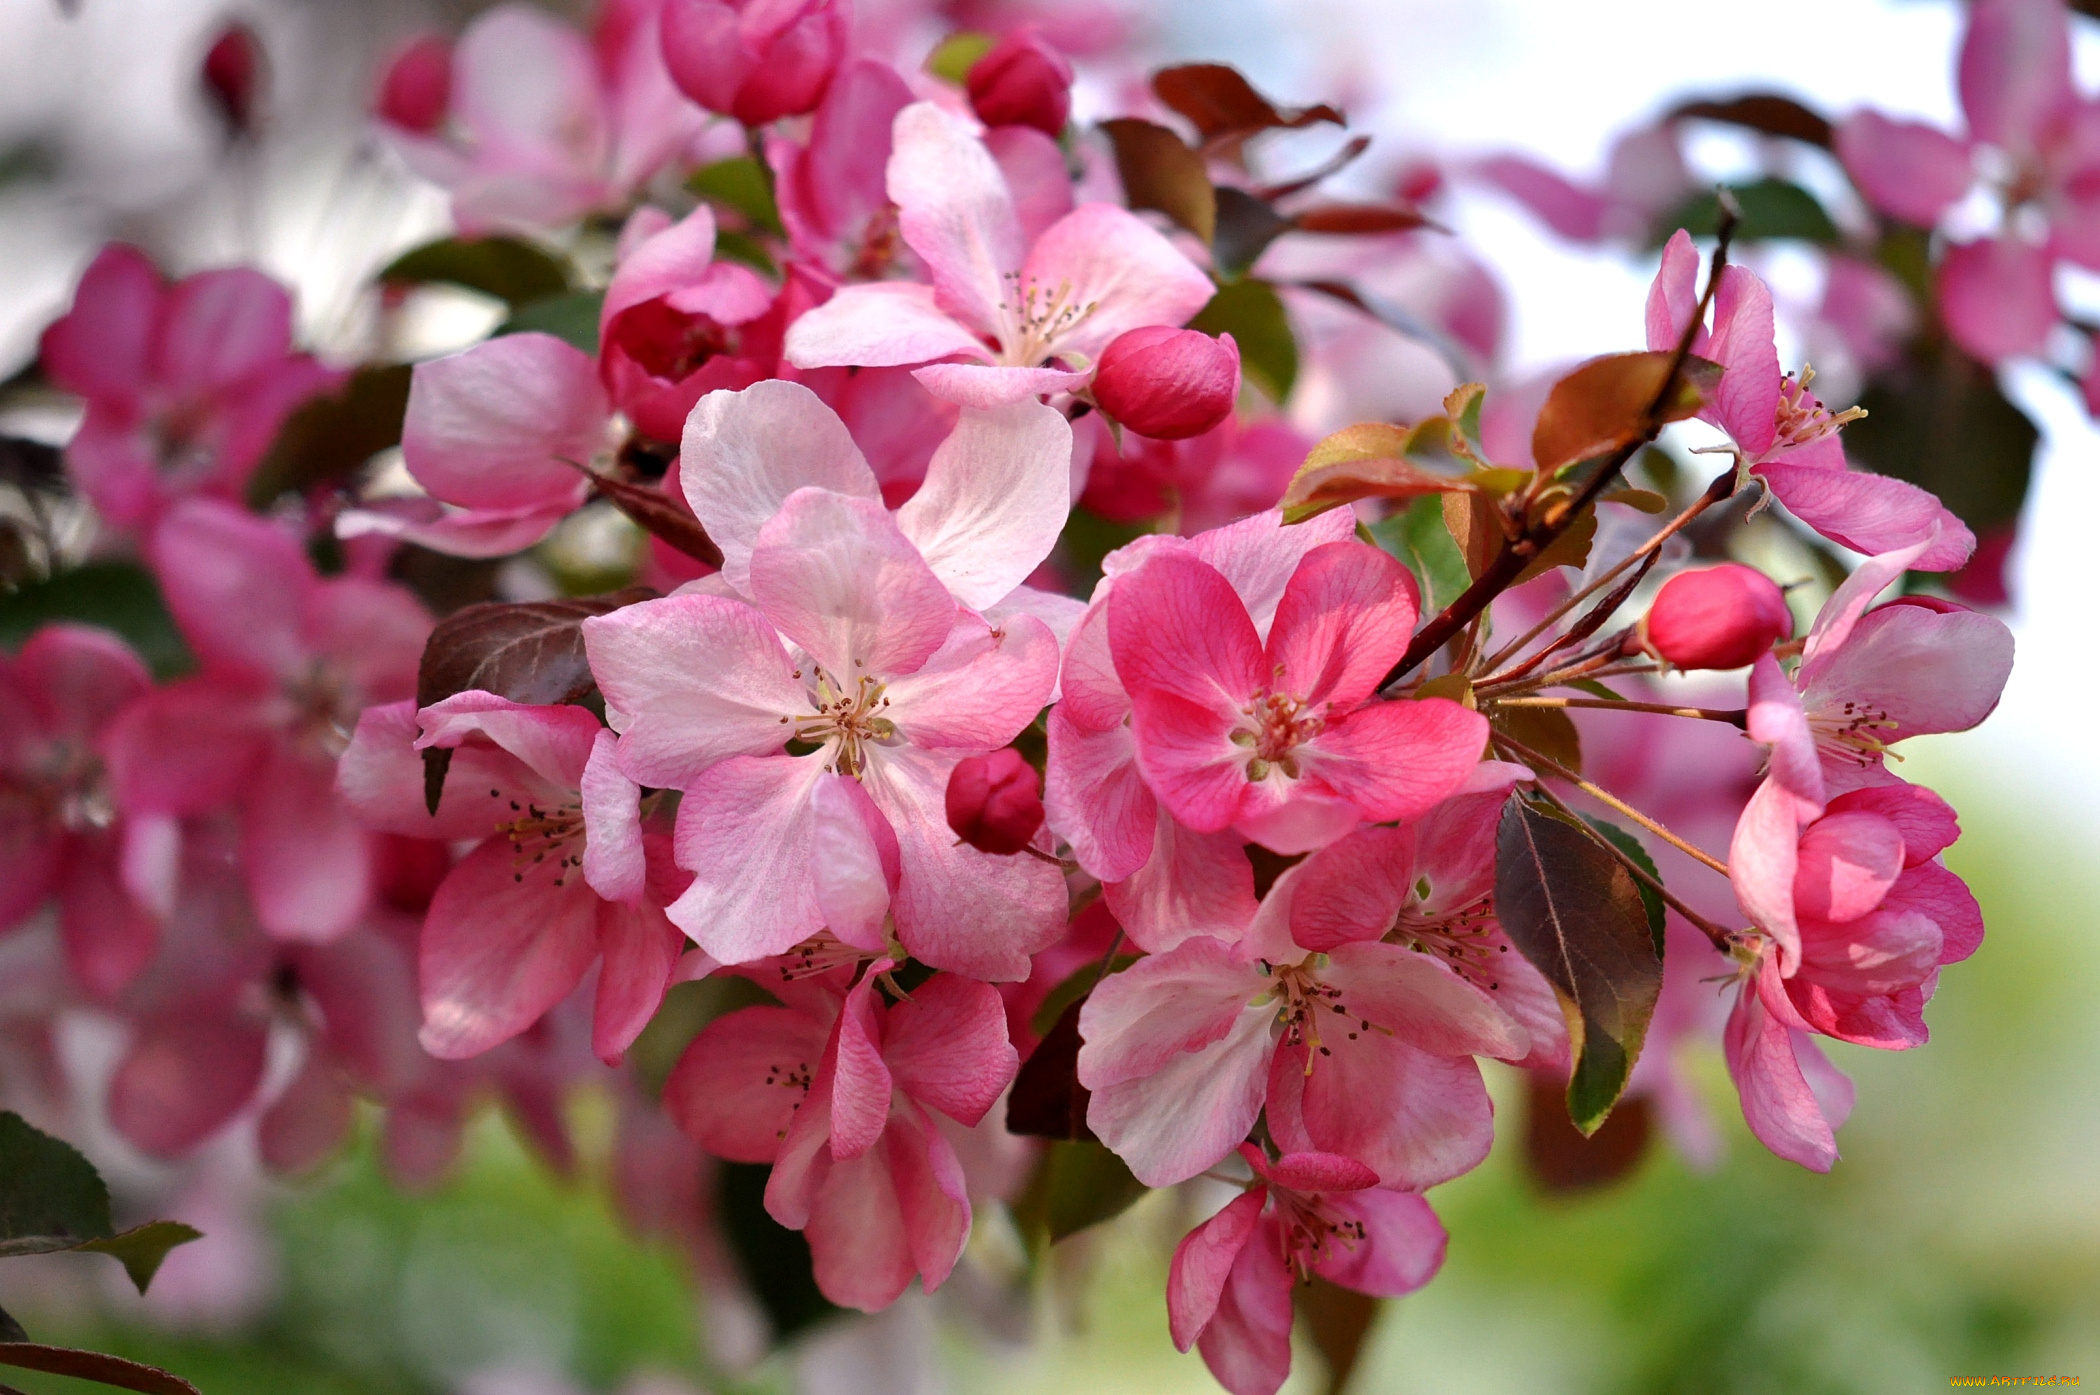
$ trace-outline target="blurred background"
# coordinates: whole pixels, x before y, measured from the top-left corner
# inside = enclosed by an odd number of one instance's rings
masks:
[[[1983,903],[1989,938],[1933,999],[1929,1047],[1897,1056],[1831,1044],[1860,1089],[1835,1172],[1817,1177],[1770,1157],[1744,1131],[1717,1054],[1689,1062],[1721,1127],[1720,1160],[1703,1172],[1661,1145],[1608,1188],[1547,1196],[1524,1167],[1524,1082],[1498,1073],[1499,1143],[1485,1167],[1431,1194],[1452,1235],[1443,1276],[1378,1316],[1349,1389],[1359,1392],[1888,1392],[1939,1388],[1950,1375],[2100,1375],[2100,859],[2100,757],[2081,736],[2096,677],[2089,566],[2100,507],[2100,440],[2070,385],[2040,368],[2009,370],[2000,384],[2045,433],[2011,571],[2020,659],[2002,708],[1981,732],[1911,743],[1903,775],[1936,787],[1962,811],[1965,837],[1946,857]],[[959,1281],[880,1317],[818,1325],[790,1351],[729,1371],[740,1315],[705,1303],[671,1245],[631,1239],[605,1196],[612,1104],[586,1097],[575,1104],[585,1155],[574,1179],[553,1178],[491,1113],[476,1125],[460,1172],[425,1196],[395,1191],[363,1150],[297,1186],[264,1179],[237,1137],[184,1176],[157,1174],[110,1139],[81,1139],[119,1186],[166,1188],[210,1239],[177,1253],[148,1301],[60,1259],[0,1269],[0,1302],[48,1339],[98,1346],[178,1370],[209,1393],[451,1391],[490,1395],[774,1389],[990,1392],[1215,1390],[1200,1362],[1169,1345],[1161,1286],[1189,1201],[1166,1194],[1063,1246],[1033,1302]],[[0,0],[0,379],[21,370],[94,249],[113,236],[138,241],[174,272],[250,259],[296,287],[309,341],[355,352],[358,288],[380,263],[445,229],[445,201],[376,150],[363,119],[376,63],[406,33],[460,23],[478,6],[377,0]],[[1600,172],[1614,134],[1691,93],[1785,90],[1835,114],[1864,103],[1945,124],[1953,120],[1952,55],[1962,17],[1952,0],[1826,0],[1812,9],[1660,0],[1157,0],[1138,17],[1145,51],[1162,59],[1231,61],[1280,100],[1338,100],[1391,156],[1524,151],[1575,176]],[[1504,368],[1510,375],[1636,344],[1652,256],[1560,242],[1505,198],[1460,189],[1439,214],[1502,282],[1509,309]],[[255,26],[270,61],[266,139],[227,156],[194,87],[203,49],[232,16]],[[1812,295],[1809,269],[1770,245],[1752,258],[1784,299]],[[463,342],[488,328],[468,302],[433,311],[430,343]],[[2100,26],[2080,26],[2081,85],[2100,82]],[[980,1216],[981,1272],[997,1272],[1000,1226]],[[2091,314],[2100,294],[2066,271],[2060,294]],[[1289,1390],[1321,1389],[1320,1360],[1306,1350]],[[10,428],[63,437],[66,420],[29,413]],[[10,1378],[30,1393],[90,1388],[25,1374]],[[1081,118],[1108,112],[1114,92],[1082,93]]]

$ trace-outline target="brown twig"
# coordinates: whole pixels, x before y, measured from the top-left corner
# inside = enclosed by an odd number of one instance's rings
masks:
[[[1503,707],[1559,708],[1579,708],[1639,712],[1709,720],[1727,723],[1746,730],[1747,709],[1721,709],[1675,706],[1627,700],[1544,697],[1513,697],[1495,700],[1495,705]]]
[[[1657,821],[1614,795],[1518,740],[1499,733],[1493,739],[1520,756],[1525,763],[1543,768],[1557,778],[1575,786],[1723,876],[1729,875],[1728,866],[1673,833]]]

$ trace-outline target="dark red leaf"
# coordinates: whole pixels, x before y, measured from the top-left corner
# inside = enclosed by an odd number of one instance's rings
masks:
[[[1672,109],[1666,116],[1671,120],[1697,118],[1738,126],[1770,135],[1790,138],[1828,149],[1833,144],[1833,128],[1828,119],[1795,99],[1774,93],[1753,92],[1726,99],[1688,101]]]
[[[1572,1193],[1604,1186],[1630,1174],[1644,1157],[1652,1134],[1648,1100],[1638,1097],[1621,1101],[1594,1134],[1586,1137],[1570,1122],[1559,1085],[1546,1075],[1529,1073],[1524,1154],[1527,1166],[1542,1190],[1551,1193]]]
[[[1326,1392],[1333,1395],[1344,1390],[1361,1354],[1363,1344],[1379,1311],[1379,1300],[1315,1276],[1295,1289],[1295,1306],[1327,1364]]]
[[[1082,1042],[1078,1030],[1078,1018],[1085,999],[1083,995],[1070,1003],[1019,1071],[1008,1098],[1006,1124],[1009,1133],[1070,1140],[1096,1140],[1085,1119],[1091,1094],[1076,1079],[1076,1058]]]
[[[1646,351],[1603,356],[1585,363],[1555,383],[1535,425],[1532,443],[1537,470],[1548,474],[1568,464],[1601,455],[1640,439],[1658,422],[1677,421],[1696,414],[1720,376],[1720,366],[1701,359],[1689,359],[1678,382],[1667,392],[1673,354],[1667,351]]]
[[[660,489],[619,480],[610,476],[593,474],[590,478],[594,488],[632,521],[680,552],[709,566],[719,567],[723,559],[719,549],[693,514]]]
[[[1438,226],[1417,208],[1409,204],[1394,203],[1390,204],[1341,204],[1323,205],[1301,211],[1293,217],[1293,223],[1298,230],[1326,234],[1377,234]]]
[[[1296,129],[1322,122],[1345,126],[1345,117],[1335,108],[1322,104],[1300,109],[1280,108],[1259,94],[1241,73],[1223,64],[1191,64],[1162,69],[1153,76],[1153,91],[1165,105],[1191,121],[1206,143],[1222,138],[1242,138],[1270,129]]]

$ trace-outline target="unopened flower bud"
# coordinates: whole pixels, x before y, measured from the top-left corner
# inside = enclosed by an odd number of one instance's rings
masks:
[[[1018,751],[1009,746],[982,756],[965,757],[952,771],[946,791],[946,812],[949,825],[963,841],[987,853],[1006,855],[1018,853],[1028,846],[1045,819],[1037,772]]]
[[[256,34],[245,24],[237,22],[227,25],[205,55],[200,76],[206,94],[230,131],[236,135],[252,132],[262,75],[262,49]]]
[[[661,13],[660,33],[664,60],[674,82],[688,97],[707,109],[731,116],[746,126],[758,126],[786,116],[808,113],[818,105],[849,43],[852,13],[847,0],[666,0]]]
[[[383,79],[375,106],[377,117],[393,126],[416,135],[429,135],[443,122],[450,105],[452,81],[452,55],[449,41],[435,34],[417,38],[396,54]]]
[[[1102,353],[1093,383],[1094,399],[1109,416],[1139,435],[1165,441],[1197,436],[1219,425],[1234,409],[1240,385],[1240,355],[1231,334],[1214,338],[1198,331],[1148,325],[1119,335]]]
[[[973,110],[987,126],[1030,126],[1054,137],[1061,134],[1069,118],[1073,69],[1061,54],[1031,35],[1013,35],[989,51],[970,68],[965,83]]]
[[[1748,566],[1733,563],[1678,574],[1665,583],[1641,625],[1646,647],[1678,669],[1732,669],[1747,666],[1769,651],[1775,642],[1792,634],[1793,618],[1780,588],[1764,574]]]

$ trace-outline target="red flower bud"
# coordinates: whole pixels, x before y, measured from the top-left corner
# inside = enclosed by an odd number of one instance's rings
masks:
[[[1732,669],[1747,666],[1770,650],[1774,643],[1792,634],[1793,619],[1780,588],[1764,574],[1747,566],[1732,563],[1679,574],[1664,584],[1642,623],[1643,640],[1648,648],[1679,669]]]
[[[1045,819],[1037,772],[1018,751],[1009,746],[982,756],[965,757],[952,771],[946,792],[946,812],[949,825],[963,841],[989,854],[1011,855],[1027,847]]]
[[[675,84],[693,101],[751,127],[815,109],[845,53],[850,36],[851,12],[849,0],[666,0],[661,13],[660,34],[664,59]]]
[[[209,49],[202,64],[201,78],[206,94],[233,134],[244,134],[251,131],[261,82],[263,53],[255,32],[242,22],[229,23]]]
[[[1126,332],[1110,343],[1101,355],[1093,384],[1094,399],[1107,414],[1135,433],[1155,439],[1174,440],[1197,436],[1218,426],[1233,411],[1239,389],[1241,356],[1230,333],[1215,339],[1200,332],[1163,326],[1148,326]]]
[[[967,95],[976,114],[987,126],[1031,126],[1055,138],[1062,133],[1069,117],[1073,69],[1061,54],[1031,35],[1013,35],[988,52],[971,67],[966,78]]]
[[[452,56],[450,43],[440,35],[424,35],[412,41],[396,55],[384,76],[374,109],[381,120],[417,136],[430,134],[443,122],[450,105],[452,78]]]

